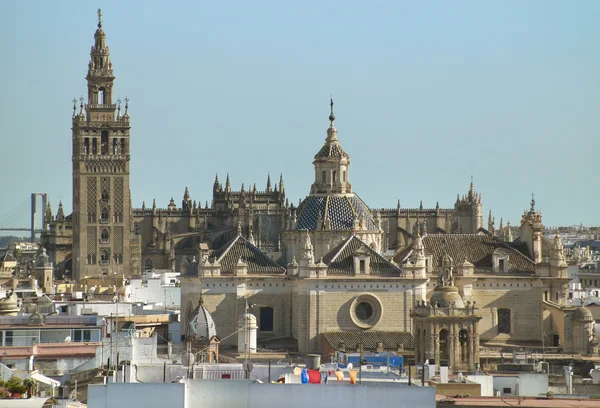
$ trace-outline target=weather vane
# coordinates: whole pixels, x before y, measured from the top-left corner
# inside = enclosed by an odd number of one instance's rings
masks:
[[[101,27],[102,25],[102,14],[101,9],[98,9],[97,13],[98,19],[98,27]]]

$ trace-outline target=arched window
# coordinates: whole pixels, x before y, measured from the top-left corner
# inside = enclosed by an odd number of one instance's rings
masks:
[[[497,313],[498,321],[498,333],[510,334],[511,330],[511,314],[510,309],[498,309]]]
[[[102,131],[101,136],[101,154],[108,154],[109,150],[108,131]]]
[[[337,182],[337,171],[333,171],[333,184],[336,184]]]
[[[322,183],[326,183],[327,178],[326,175],[326,171],[322,171]]]
[[[93,138],[92,141],[92,154],[97,154],[97,138]]]
[[[101,194],[101,201],[105,203],[107,203],[109,200],[109,194],[108,190],[103,190]]]
[[[121,154],[126,154],[126,143],[124,138],[121,138]]]
[[[109,221],[109,212],[107,208],[106,207],[102,209],[100,221],[102,223],[108,223]]]
[[[89,138],[85,138],[84,141],[84,154],[89,154]]]
[[[109,241],[109,232],[107,228],[103,228],[101,232],[101,243],[108,243]]]
[[[343,178],[342,177],[342,182],[344,182],[345,184],[346,180],[346,171],[344,170],[342,174]]]
[[[104,104],[104,95],[105,91],[104,88],[99,88],[98,93],[98,104]]]
[[[114,138],[113,141],[113,154],[116,155],[118,154],[118,139]]]

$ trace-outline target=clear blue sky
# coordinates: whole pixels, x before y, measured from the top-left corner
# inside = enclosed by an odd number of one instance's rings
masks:
[[[71,98],[86,94],[85,76],[96,23],[96,9],[101,7],[116,78],[116,97],[129,97],[132,127],[131,188],[134,206],[151,205],[153,197],[164,208],[172,195],[179,204],[188,185],[193,199],[210,202],[215,172],[223,182],[228,171],[235,189],[255,182],[263,190],[269,171],[275,182],[283,172],[288,197],[295,203],[309,192],[313,176],[312,158],[324,142],[330,93],[334,96],[340,142],[352,159],[350,179],[354,189],[371,207],[395,207],[398,198],[405,207],[453,205],[457,193],[466,193],[471,173],[477,190],[483,194],[484,211],[517,225],[534,191],[546,225],[599,224],[600,189],[597,180],[600,122],[600,2],[596,1],[315,1],[200,2],[100,1],[4,1],[0,2],[0,132],[2,141],[0,218],[28,198],[31,191],[48,192],[55,212],[60,198],[71,212]]]

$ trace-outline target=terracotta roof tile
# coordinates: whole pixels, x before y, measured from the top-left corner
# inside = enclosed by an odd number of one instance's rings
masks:
[[[214,253],[216,259],[221,265],[221,274],[233,274],[236,265],[240,259],[247,264],[248,274],[285,274],[286,270],[258,248],[250,243],[243,236],[237,236]]]
[[[455,265],[460,265],[466,260],[473,264],[476,270],[484,270],[492,268],[492,256],[496,250],[501,249],[505,250],[509,255],[509,272],[534,273],[535,271],[533,261],[509,244],[493,236],[484,234],[431,234],[423,237],[422,240],[426,253],[433,255],[433,265],[439,265],[442,257],[446,254],[450,256],[453,260]],[[414,244],[398,252],[394,256],[394,260],[401,265],[411,252]]]
[[[367,251],[370,257],[370,273],[374,275],[397,276],[401,276],[401,270],[376,252],[356,236],[353,235],[343,241],[330,251],[323,257],[323,262],[328,265],[328,274],[352,275],[354,273],[353,254],[360,249]]]

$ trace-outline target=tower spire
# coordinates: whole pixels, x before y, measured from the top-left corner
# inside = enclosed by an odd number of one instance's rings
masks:
[[[333,108],[334,106],[334,102],[331,95],[330,96],[330,114],[329,118],[330,122],[330,127],[332,127],[333,129],[334,125],[335,117]]]

